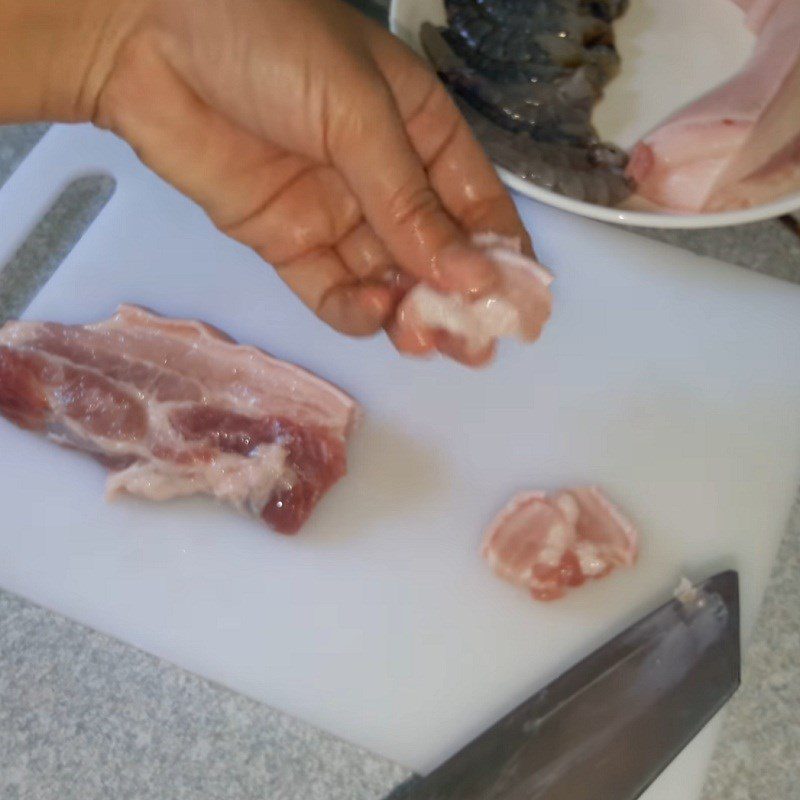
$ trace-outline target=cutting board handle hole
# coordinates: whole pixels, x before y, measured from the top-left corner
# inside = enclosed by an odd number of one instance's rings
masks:
[[[72,181],[59,195],[22,244],[5,265],[0,265],[0,312],[0,324],[8,319],[19,317],[31,303],[114,194],[116,187],[116,180],[109,175],[96,173],[83,176]]]

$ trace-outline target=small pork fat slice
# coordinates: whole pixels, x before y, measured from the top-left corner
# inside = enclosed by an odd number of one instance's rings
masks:
[[[196,321],[163,318],[138,307],[124,305],[108,320],[83,326],[41,322],[9,322],[0,329],[0,414],[21,427],[41,432],[61,445],[87,452],[112,470],[107,483],[108,496],[127,493],[158,501],[193,494],[209,494],[259,518],[281,533],[297,532],[326,491],[346,472],[346,442],[359,412],[356,402],[334,386],[295,365],[282,362],[253,347],[240,345],[210,326]]]
[[[551,313],[552,300],[549,286],[553,279],[551,274],[535,260],[522,254],[520,241],[490,233],[473,235],[473,244],[484,251],[498,268],[499,284],[486,294],[471,297],[440,291],[425,283],[418,283],[403,298],[396,315],[397,336],[405,349],[421,353],[436,349],[460,352],[464,361],[479,363],[485,361],[499,338],[512,338],[529,342],[538,338]],[[446,342],[455,342],[455,347],[447,346]]]
[[[548,600],[560,598],[570,588],[607,575],[615,566],[633,566],[638,552],[638,535],[634,526],[598,487],[580,487],[550,495],[537,491],[522,492],[513,497],[487,529],[481,554],[500,577],[527,588],[535,599]]]

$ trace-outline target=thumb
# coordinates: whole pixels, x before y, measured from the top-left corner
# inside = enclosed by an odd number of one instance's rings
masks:
[[[495,269],[487,257],[471,245],[464,231],[445,210],[407,134],[402,118],[389,88],[382,80],[377,80],[356,93],[356,102],[343,103],[341,117],[332,121],[328,133],[329,156],[359,200],[365,216],[400,267],[415,277],[447,290],[471,293],[486,289],[495,279]]]

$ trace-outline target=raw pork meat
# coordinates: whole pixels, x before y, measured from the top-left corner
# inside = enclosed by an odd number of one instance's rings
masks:
[[[662,207],[687,212],[714,211],[745,207],[771,200],[800,187],[800,2],[796,0],[735,0],[745,13],[747,23],[758,37],[752,57],[743,70],[727,82],[681,110],[648,135],[634,148],[628,168],[628,175],[637,182],[639,196]]]
[[[486,362],[493,355],[496,339],[509,336],[526,342],[536,340],[550,315],[552,302],[549,286],[552,281],[552,275],[533,259],[522,255],[520,244],[517,240],[488,233],[473,236],[473,243],[483,249],[498,266],[500,283],[487,294],[468,298],[456,293],[445,293],[421,282],[406,294],[397,310],[394,337],[399,348],[405,352],[421,354],[437,349],[474,365]]]
[[[760,32],[766,22],[781,0],[734,0],[735,4],[742,8],[746,15],[746,22],[749,28],[756,33]]]
[[[587,580],[606,576],[616,565],[633,566],[638,552],[638,535],[634,526],[622,513],[597,487],[583,487],[548,495],[537,491],[524,492],[515,496],[494,520],[486,532],[482,553],[498,575],[512,582],[527,587],[535,599],[548,600],[560,598],[568,588],[581,585]]]
[[[358,405],[338,388],[296,366],[272,358],[256,348],[240,345],[202,322],[167,319],[133,306],[121,306],[112,319],[94,324],[68,326],[54,323],[10,322],[0,329],[0,413],[19,426],[44,433],[60,444],[89,453],[112,470],[107,486],[109,497],[125,492],[157,501],[197,493],[210,494],[260,518],[281,533],[297,532],[322,496],[346,472],[346,442],[358,413]]]

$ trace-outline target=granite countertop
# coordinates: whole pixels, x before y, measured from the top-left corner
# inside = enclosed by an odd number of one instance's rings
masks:
[[[305,724],[0,590],[0,799],[5,800],[208,800],[265,798],[275,800],[380,800],[410,777],[403,768],[336,739]],[[704,800],[787,800],[800,797],[796,781],[800,752],[800,503],[786,513],[788,526],[754,636],[745,655],[743,687],[729,706],[723,735],[710,771]],[[112,191],[106,181],[85,179],[70,187],[0,275],[0,317],[20,313]],[[786,225],[773,221],[734,228],[703,231],[645,232],[654,238],[800,283],[800,238]],[[45,130],[42,126],[0,128],[0,186]],[[376,15],[380,8],[370,0],[363,0]]]

